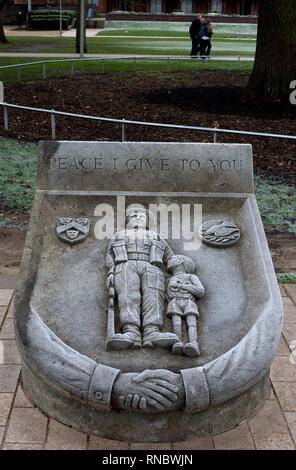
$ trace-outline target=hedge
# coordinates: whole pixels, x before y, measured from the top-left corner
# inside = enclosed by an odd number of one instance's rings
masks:
[[[51,9],[45,10],[39,9],[41,10],[33,10],[28,13],[29,27],[37,29],[59,29],[60,25],[60,11]],[[63,10],[62,13],[62,29],[67,29],[71,25],[73,21],[76,16],[76,12],[71,10]]]

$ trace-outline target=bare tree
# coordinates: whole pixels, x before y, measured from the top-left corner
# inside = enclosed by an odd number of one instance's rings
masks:
[[[258,31],[256,55],[253,71],[250,77],[245,96],[246,101],[263,102],[283,102],[287,101],[289,94],[290,81],[296,80],[296,0],[261,0],[258,22]]]
[[[9,0],[0,0],[0,42],[3,43],[7,43],[8,41],[5,35],[3,25],[3,10],[6,4],[7,4],[11,1]]]

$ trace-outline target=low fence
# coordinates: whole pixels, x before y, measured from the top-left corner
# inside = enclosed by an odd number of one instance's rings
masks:
[[[98,73],[105,73],[105,63],[108,61],[126,61],[128,60],[133,62],[133,71],[137,72],[137,65],[140,61],[155,60],[162,60],[166,62],[166,70],[171,72],[171,62],[173,61],[183,60],[196,61],[201,63],[201,70],[205,70],[207,61],[202,59],[198,56],[190,57],[192,56],[143,56],[107,57],[74,58],[64,59],[48,60],[29,62],[21,64],[16,64],[0,66],[0,80],[3,81],[1,72],[10,69],[15,69],[17,73],[17,80],[21,82],[21,72],[22,68],[30,66],[41,66],[42,74],[45,80],[47,77],[47,71],[46,64],[63,63],[68,63],[71,65],[69,73],[72,75],[77,72],[75,69],[75,63],[90,61],[98,63]],[[246,62],[247,61],[253,62],[255,57],[241,56],[231,56],[231,62],[237,62],[237,69],[240,70],[242,61]],[[210,62],[215,62],[228,61],[230,60],[228,56],[217,56],[218,57],[212,56]]]
[[[3,106],[4,116],[4,130],[8,132],[9,126],[8,108],[22,109],[24,110],[45,113],[49,114],[51,118],[51,136],[52,140],[56,140],[56,116],[60,115],[70,117],[117,123],[121,124],[121,140],[122,142],[126,141],[126,125],[134,125],[169,128],[213,133],[213,142],[217,144],[218,138],[218,134],[225,134],[242,135],[258,137],[277,138],[283,139],[296,140],[296,136],[277,134],[273,134],[253,132],[237,130],[216,128],[209,128],[194,126],[189,126],[159,123],[146,122],[102,117],[85,115],[65,112],[52,109],[51,110],[17,105],[3,102],[0,102],[0,106]]]

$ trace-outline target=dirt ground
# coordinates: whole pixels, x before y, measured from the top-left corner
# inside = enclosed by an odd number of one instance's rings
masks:
[[[295,135],[295,106],[266,106],[245,104],[241,100],[249,76],[249,72],[220,71],[204,71],[199,73],[185,72],[150,74],[121,73],[101,75],[77,76],[11,84],[5,86],[5,100],[10,103],[91,115],[145,121],[243,130],[259,132]],[[224,135],[219,135],[219,142],[251,143],[253,147],[255,172],[264,174],[290,184],[295,183],[296,163],[296,143],[278,139],[255,138]],[[20,263],[29,216],[18,214],[14,226],[0,229],[0,282],[3,287],[14,287]],[[56,117],[56,136],[58,140],[121,140],[121,125],[64,117]],[[50,139],[50,116],[38,113],[9,109],[9,132],[3,133],[3,117],[1,112],[0,124],[1,134],[24,140],[36,141]],[[276,272],[296,272],[296,250],[295,235],[288,232],[280,233],[267,228],[266,232]],[[198,132],[128,125],[126,139],[130,141],[212,141],[212,135]],[[0,213],[11,218],[12,214],[0,206]]]
[[[87,76],[80,75],[64,78],[56,78],[9,84],[5,88],[5,100],[9,103],[104,117],[206,127],[211,127],[258,132],[295,135],[295,122],[296,106],[289,105],[283,106],[277,105],[267,106],[243,103],[241,99],[249,76],[249,72],[230,71],[209,71],[197,72],[187,71],[155,74],[133,73],[94,74]],[[287,140],[223,134],[219,134],[218,142],[252,143],[253,147],[255,168],[257,172],[264,171],[282,178],[295,181],[296,165],[296,142]],[[56,116],[56,139],[61,140],[121,140],[121,124]],[[9,109],[9,132],[3,132],[3,114],[0,119],[0,134],[30,141],[51,140],[50,115],[29,111]],[[208,133],[143,126],[127,125],[126,141],[194,141],[213,142],[213,135]]]

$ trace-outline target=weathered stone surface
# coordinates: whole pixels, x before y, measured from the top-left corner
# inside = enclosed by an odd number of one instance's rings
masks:
[[[180,429],[184,440],[219,434],[232,428],[253,414],[261,407],[268,392],[269,369],[277,349],[282,321],[282,309],[278,286],[253,192],[252,158],[250,146],[197,144],[103,143],[64,142],[42,144],[39,155],[37,189],[15,299],[16,338],[24,361],[22,374],[25,392],[30,399],[53,418],[86,432],[107,438],[146,442],[180,441]],[[241,237],[236,245],[220,248],[193,243],[188,249],[188,234],[181,232],[178,238],[170,234],[174,226],[169,216],[168,242],[174,254],[184,254],[193,260],[206,293],[198,302],[200,316],[198,323],[200,357],[175,356],[170,349],[146,349],[106,350],[108,296],[105,285],[108,272],[104,264],[109,240],[100,236],[99,225],[105,209],[116,215],[112,234],[122,226],[122,207],[132,203],[146,207],[152,204],[178,207],[202,205],[203,220],[227,220],[239,228]],[[90,233],[83,243],[71,246],[58,239],[56,229],[61,218],[90,219]],[[201,222],[181,212],[194,228],[194,238]],[[163,332],[172,334],[172,325],[169,318],[164,318]],[[153,292],[160,288],[159,271],[154,270]],[[136,410],[142,396],[149,407]]]

